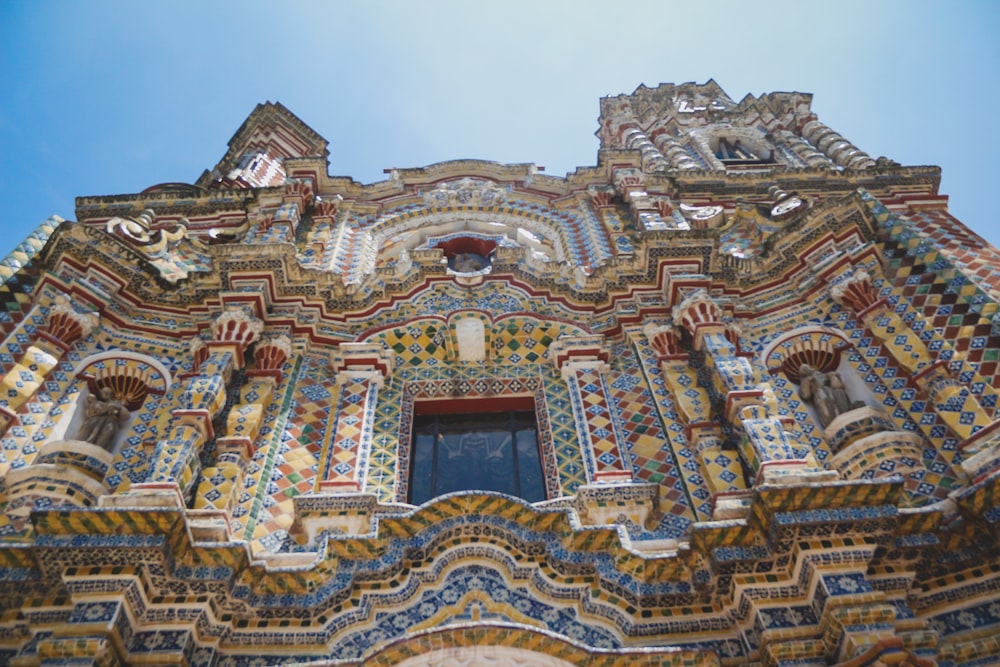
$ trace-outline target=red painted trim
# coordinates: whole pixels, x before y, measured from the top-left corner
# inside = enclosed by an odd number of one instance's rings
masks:
[[[417,399],[413,401],[414,415],[472,414],[481,413],[522,411],[529,412],[535,412],[535,403],[533,395],[526,396],[498,396],[486,398],[459,398],[428,400]]]

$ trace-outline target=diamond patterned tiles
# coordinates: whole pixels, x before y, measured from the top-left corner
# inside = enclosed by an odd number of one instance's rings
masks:
[[[547,411],[545,416],[549,424],[549,432],[546,436],[551,437],[552,447],[555,456],[562,492],[566,494],[575,494],[579,486],[587,483],[587,468],[585,464],[580,441],[577,436],[576,425],[568,386],[553,368],[544,378],[544,404],[539,404],[536,400],[536,409],[543,408]]]
[[[330,420],[330,398],[334,390],[333,378],[327,376],[328,361],[325,356],[311,355],[296,360],[286,374],[284,383],[276,391],[274,400],[268,410],[258,440],[258,448],[247,471],[244,492],[234,513],[231,526],[234,533],[251,542],[256,550],[279,550],[283,539],[292,523],[292,498],[313,490],[323,438]]]
[[[651,407],[655,408],[662,424],[667,424],[663,446],[663,461],[667,462],[667,448],[673,463],[672,476],[681,476],[679,488],[688,500],[697,520],[705,520],[711,517],[711,492],[708,486],[695,452],[690,449],[683,432],[682,422],[667,387],[655,353],[645,336],[637,332],[632,337],[635,353],[634,357],[640,365],[635,369],[649,379],[648,389],[651,393]],[[667,470],[661,467],[660,472],[666,474]],[[617,355],[616,358],[628,358]]]
[[[616,423],[616,416],[609,405],[603,372],[598,368],[574,368],[572,377],[567,380],[570,385],[570,397],[573,404],[577,431],[581,443],[590,443],[589,456],[585,456],[588,465],[592,467],[592,475],[595,480],[602,474],[617,473],[628,469],[622,458],[623,454],[620,447],[619,438],[620,429]]]
[[[691,499],[685,492],[685,486],[655,405],[633,356],[629,355],[632,360],[632,368],[628,371],[611,373],[608,378],[609,401],[617,412],[622,428],[627,454],[632,466],[633,478],[637,481],[658,484],[660,496],[660,510],[663,514],[659,527],[651,532],[658,537],[680,538],[695,519]]]
[[[446,360],[447,356],[446,344],[447,326],[443,321],[428,321],[412,321],[404,327],[397,327],[382,333],[378,337],[388,349],[396,353],[398,365],[410,365],[433,364]]]
[[[514,317],[504,319],[495,326],[492,337],[495,358],[502,363],[518,364],[522,362],[535,363],[548,358],[548,346],[561,335],[575,333],[577,329],[560,322],[545,322],[532,317]]]
[[[980,237],[964,226],[942,209],[909,213],[905,217],[911,228],[941,252],[942,256],[966,277],[984,291],[995,301],[1000,301],[1000,251],[990,246]]]
[[[1000,255],[979,238],[961,227],[946,211],[924,211],[902,218],[890,212],[870,195],[866,202],[889,237],[883,251],[889,274],[893,276],[892,292],[908,300],[912,306],[905,319],[926,342],[932,337],[941,337],[943,351],[953,346],[949,361],[963,363],[955,369],[960,374],[970,370],[978,374],[985,400],[981,402],[988,412],[996,407],[996,386],[1000,384],[1000,309],[997,304],[1000,293]]]

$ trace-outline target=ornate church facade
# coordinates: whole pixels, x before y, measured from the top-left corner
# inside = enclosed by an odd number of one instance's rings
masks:
[[[192,184],[164,183],[132,195],[80,197],[75,222],[50,219],[0,265],[0,507],[0,662],[12,665],[626,665],[795,667],[889,665],[968,667],[1000,664],[1000,414],[1000,253],[949,214],[938,169],[873,158],[816,118],[809,93],[772,93],[735,101],[711,82],[646,88],[600,101],[598,164],[556,178],[530,165],[461,160],[390,172],[388,180],[368,185],[328,174],[328,143],[281,104],[259,104],[235,134],[223,159]]]

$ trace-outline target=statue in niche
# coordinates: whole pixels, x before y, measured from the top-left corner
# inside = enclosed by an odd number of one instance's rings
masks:
[[[114,444],[119,429],[122,423],[129,418],[130,413],[122,401],[116,399],[110,387],[102,387],[97,396],[92,394],[88,396],[85,411],[85,420],[76,435],[76,439],[88,442],[110,452]]]
[[[800,384],[800,394],[803,399],[812,403],[816,410],[821,424],[825,429],[837,416],[864,405],[862,401],[851,402],[842,379],[836,371],[822,372],[807,364],[802,364],[799,369],[801,379]]]
[[[479,271],[489,265],[489,260],[475,253],[469,252],[456,254],[453,258],[451,268],[455,271],[461,273],[471,273]]]

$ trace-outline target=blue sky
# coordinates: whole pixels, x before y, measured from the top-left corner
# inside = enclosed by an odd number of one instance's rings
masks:
[[[996,245],[1000,245],[1000,225],[992,203],[1000,170],[992,142],[1000,91],[999,3],[895,1],[781,2],[552,1],[454,2],[214,2],[54,1],[0,0],[0,257],[51,213],[73,219],[75,196],[132,193],[164,181],[192,182],[224,154],[227,142],[258,101],[281,101],[331,143],[330,173],[369,183],[383,178],[385,168],[421,166],[448,159],[481,158],[507,162],[535,162],[556,176],[596,162],[598,98],[634,90],[638,84],[715,80],[735,99],[772,91],[811,91],[819,118],[873,156],[886,155],[906,165],[937,164],[944,169],[942,192],[951,196],[951,212]]]

